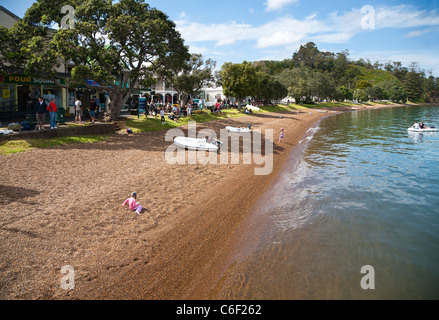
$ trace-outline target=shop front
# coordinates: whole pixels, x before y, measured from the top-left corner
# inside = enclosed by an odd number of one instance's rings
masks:
[[[46,103],[49,103],[53,97],[58,107],[65,107],[66,90],[58,87],[54,81],[40,78],[37,78],[21,74],[11,74],[4,77],[0,76],[0,118],[11,120],[15,120],[24,119],[27,113],[31,113],[34,112],[34,106],[37,101],[39,96],[42,96]]]

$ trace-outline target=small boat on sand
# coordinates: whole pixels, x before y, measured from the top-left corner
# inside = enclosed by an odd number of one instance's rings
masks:
[[[260,108],[255,106],[250,105],[246,105],[246,108],[249,110],[256,111],[260,111]]]
[[[252,131],[248,128],[240,128],[228,126],[225,128],[228,132],[237,133],[249,133]]]
[[[15,132],[12,130],[6,130],[0,129],[0,135],[1,135],[5,134],[4,135],[12,134]]]
[[[174,139],[174,143],[179,147],[190,150],[211,151],[218,151],[220,145],[221,147],[222,143],[223,142],[216,140],[211,139],[213,138],[205,139],[199,139],[184,137],[177,137]]]

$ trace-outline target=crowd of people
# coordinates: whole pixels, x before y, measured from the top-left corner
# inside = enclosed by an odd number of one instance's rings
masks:
[[[169,120],[178,121],[181,117],[188,116],[192,116],[194,110],[198,110],[205,111],[209,110],[214,113],[223,114],[223,109],[238,107],[228,99],[217,99],[214,105],[209,107],[206,106],[204,100],[200,100],[189,100],[182,108],[177,104],[172,104],[168,102],[164,104],[154,101],[148,102],[146,106],[146,114],[156,118],[160,117],[163,125],[166,123],[165,115],[168,115]],[[57,106],[53,97],[48,105],[41,96],[39,98],[35,106],[37,130],[43,131],[46,112],[50,114],[50,129],[57,129]],[[96,114],[99,110],[99,106],[95,100],[91,99],[87,109],[84,105],[82,99],[78,97],[75,101],[73,109],[74,109],[74,118],[75,124],[84,124],[84,111],[88,110],[92,123],[96,123]]]

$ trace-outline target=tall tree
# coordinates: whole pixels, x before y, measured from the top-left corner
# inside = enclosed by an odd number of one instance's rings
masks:
[[[297,67],[299,68],[288,69],[284,70],[277,78],[288,90],[288,94],[295,99],[295,103],[299,103],[305,98],[311,98],[314,89],[313,76],[312,72],[309,68],[305,67]]]
[[[87,84],[87,80],[93,79],[99,84],[101,89],[107,92],[110,100],[108,108],[111,120],[119,118],[122,106],[129,98],[136,86],[148,87],[154,81],[148,68],[150,64],[159,64],[162,58],[175,57],[175,61],[182,61],[178,57],[187,53],[187,49],[174,23],[163,12],[151,7],[142,0],[121,0],[117,2],[110,0],[68,0],[64,1],[46,0],[38,0],[28,10],[22,22],[15,27],[9,40],[13,43],[19,41],[20,45],[19,56],[12,56],[10,60],[20,65],[30,75],[44,76],[55,81],[60,86],[66,87],[79,86],[96,90]],[[61,11],[62,5],[71,5],[75,10],[75,24],[73,29],[64,29],[58,30],[49,28],[60,23],[64,15]],[[66,85],[60,81],[57,68],[66,60],[75,64],[70,77],[65,77]]]
[[[303,45],[300,46],[299,50],[295,53],[293,55],[293,61],[296,67],[302,66],[310,68],[315,68],[317,63],[320,59],[320,52],[314,42],[308,42],[307,44]]]
[[[422,74],[413,70],[408,72],[407,72],[405,76],[403,81],[404,87],[404,89],[407,95],[407,98],[411,101],[420,101],[423,96],[423,84],[424,78]]]
[[[272,76],[263,72],[257,72],[258,80],[258,87],[256,91],[255,97],[257,101],[264,100],[267,104],[274,100],[280,100],[288,96],[288,89]]]
[[[241,102],[244,98],[248,97],[252,97],[256,95],[257,90],[258,86],[258,79],[256,70],[252,63],[245,61],[241,64],[225,63],[223,66],[219,74],[220,78],[219,82],[223,87],[225,96],[228,96],[237,98],[239,102],[239,108],[241,108]]]

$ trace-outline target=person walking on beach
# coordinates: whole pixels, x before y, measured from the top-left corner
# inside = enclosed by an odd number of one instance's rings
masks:
[[[50,121],[50,129],[57,129],[56,123],[57,111],[57,107],[55,103],[55,98],[52,98],[50,103],[47,109],[49,111]]]
[[[279,140],[280,143],[283,142],[284,136],[284,130],[285,129],[281,128]]]
[[[38,99],[37,103],[35,105],[36,116],[37,126],[39,131],[43,131],[44,130],[43,126],[44,126],[45,115],[47,111],[47,107],[48,108],[42,97],[40,96]]]
[[[128,204],[130,210],[135,211],[139,216],[144,207],[138,203],[136,199],[137,199],[137,195],[134,191],[129,198],[121,205],[124,206]]]
[[[79,120],[79,123],[83,123],[82,120],[83,112],[82,107],[82,103],[80,99],[81,98],[77,98],[77,100],[75,102],[75,108],[76,114],[75,118],[75,122],[77,125]]]

